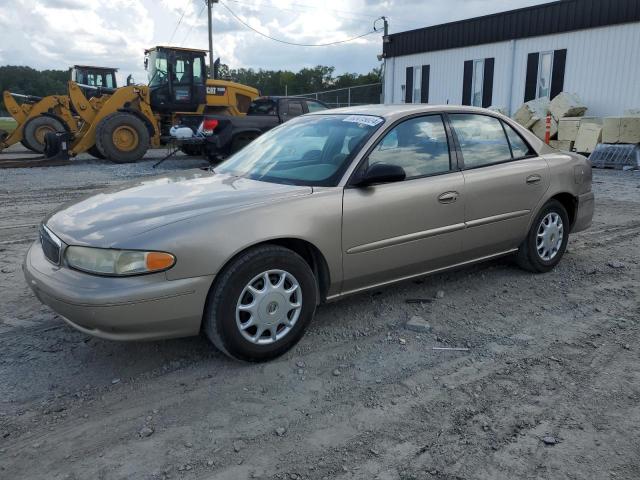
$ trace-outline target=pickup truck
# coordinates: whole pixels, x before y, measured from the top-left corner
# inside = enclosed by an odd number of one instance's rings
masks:
[[[255,99],[244,116],[208,115],[198,118],[191,118],[189,125],[196,135],[192,138],[179,140],[182,149],[200,150],[210,161],[218,161],[241,149],[256,138],[274,127],[292,118],[307,113],[327,109],[327,105],[317,100],[298,97],[290,97],[268,96]]]

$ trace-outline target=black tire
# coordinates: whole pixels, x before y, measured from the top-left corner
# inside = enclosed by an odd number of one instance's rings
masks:
[[[29,150],[30,150],[37,153],[36,150],[33,149],[24,138],[19,142],[23,145],[23,146]],[[1,137],[1,133],[0,136]],[[1,141],[1,138],[0,139]]]
[[[44,153],[45,149],[45,145],[44,138],[46,133],[65,132],[64,124],[55,118],[48,116],[38,116],[27,121],[23,127],[23,144],[29,149],[38,153]]]
[[[566,249],[568,241],[570,229],[570,225],[568,215],[564,206],[556,200],[549,200],[542,208],[534,220],[525,240],[520,246],[516,255],[516,261],[519,266],[524,269],[536,273],[544,273],[553,269],[560,261]],[[553,257],[547,260],[542,257],[538,250],[537,241],[538,233],[542,226],[542,221],[550,214],[555,214],[560,217],[562,224],[562,241],[557,251]]]
[[[203,331],[209,339],[220,351],[235,359],[252,362],[260,362],[278,357],[294,346],[300,339],[314,315],[317,302],[317,285],[311,268],[301,257],[291,250],[275,245],[265,245],[248,250],[235,258],[222,270],[208,294],[203,321]],[[254,343],[245,338],[236,322],[236,306],[246,286],[257,276],[270,270],[282,270],[292,275],[298,282],[301,292],[301,308],[297,320],[285,336],[267,345]]]
[[[149,147],[150,143],[150,137],[149,132],[144,122],[139,118],[133,114],[125,112],[115,112],[105,117],[98,126],[96,132],[96,146],[99,152],[107,159],[115,163],[130,163],[135,162],[143,158]],[[124,144],[118,146],[113,138],[116,131],[124,131]]]
[[[180,147],[180,150],[184,153],[189,156],[201,156],[202,154],[202,147],[198,145],[185,144]]]
[[[234,137],[231,144],[231,148],[230,153],[232,154],[242,149],[249,144],[259,136],[252,134],[239,134]]]
[[[95,145],[91,147],[87,152],[94,157],[100,159],[105,159],[105,157],[98,149],[96,145]]]
[[[51,158],[55,157],[61,153],[62,147],[62,142],[61,138],[56,134],[50,131],[45,137],[45,143],[44,154],[46,158]]]

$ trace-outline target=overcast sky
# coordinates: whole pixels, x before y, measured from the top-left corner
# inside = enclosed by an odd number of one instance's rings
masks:
[[[139,83],[147,78],[142,67],[144,47],[168,44],[207,49],[207,20],[204,0],[0,0],[0,64],[25,65],[40,69],[64,69],[75,63],[120,67],[121,81],[131,72]],[[376,17],[383,15],[389,18],[391,33],[542,3],[537,0],[220,0],[252,27],[271,36],[292,42],[314,44],[342,40],[370,31]],[[376,56],[382,50],[381,35],[375,34],[344,44],[326,47],[304,47],[284,45],[258,35],[239,23],[220,3],[214,6],[214,55],[232,67],[294,70],[319,64],[335,66],[338,73],[349,72],[363,73],[378,65]]]

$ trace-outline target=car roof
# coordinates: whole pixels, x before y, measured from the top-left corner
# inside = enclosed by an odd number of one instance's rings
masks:
[[[392,119],[410,114],[450,111],[461,112],[459,111],[478,113],[488,113],[499,116],[501,115],[497,112],[488,110],[483,108],[457,105],[439,105],[417,104],[371,104],[369,105],[364,105],[331,109],[330,111],[315,112],[311,113],[312,115],[329,113],[342,114],[373,115],[382,117],[386,119]]]
[[[253,101],[266,100],[280,100],[284,99],[299,100],[310,100],[317,101],[320,103],[325,103],[321,101],[311,97],[299,96],[287,96],[269,95],[265,95],[263,96],[258,97]]]
[[[369,105],[352,106],[319,111],[306,114],[305,116],[314,115],[329,115],[333,114],[356,115],[370,115],[382,117],[388,122],[393,122],[409,115],[424,113],[456,112],[459,113],[475,113],[489,115],[503,119],[507,123],[518,131],[539,154],[551,151],[547,145],[530,131],[526,129],[510,118],[496,111],[478,107],[455,105],[399,104],[373,104]]]

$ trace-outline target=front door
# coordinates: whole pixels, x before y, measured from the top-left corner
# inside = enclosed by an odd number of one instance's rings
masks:
[[[356,176],[373,164],[380,163],[399,165],[406,171],[405,181],[362,187],[345,187],[343,200],[343,256],[344,278],[342,289],[344,293],[412,276],[450,264],[461,249],[464,224],[464,179],[450,153],[449,141],[442,118],[439,114],[409,118],[390,129],[376,145],[356,172]]]
[[[459,143],[464,164],[463,169],[466,196],[465,233],[463,243],[463,255],[465,259],[486,256],[517,248],[525,237],[530,220],[549,185],[549,169],[545,160],[537,156],[520,135],[506,123],[493,116],[466,113],[449,115],[450,123]]]

